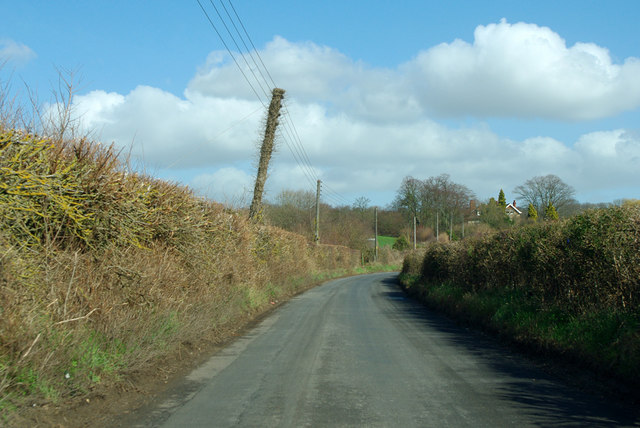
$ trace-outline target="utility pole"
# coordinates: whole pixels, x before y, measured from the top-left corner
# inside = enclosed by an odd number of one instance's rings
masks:
[[[262,197],[266,180],[269,163],[273,151],[275,135],[278,124],[278,119],[280,115],[281,102],[285,92],[285,90],[278,88],[274,88],[272,92],[272,98],[269,107],[265,133],[260,152],[260,157],[256,179],[254,190],[253,199],[250,207],[249,218],[255,221],[262,221]]]
[[[449,240],[452,241],[453,237],[453,211],[451,212],[450,221],[450,231]]]
[[[374,209],[375,227],[375,243],[374,241],[375,247],[375,254],[374,261],[377,262],[378,258],[378,210],[377,205]]]
[[[439,242],[439,211],[437,211],[436,214],[436,241]]]
[[[416,250],[417,246],[416,226],[416,216],[414,216],[413,219],[413,249]]]
[[[464,230],[465,220],[464,215],[463,213],[462,220],[462,226],[461,224],[462,232],[462,238],[464,238],[465,234],[464,235]]]
[[[320,202],[321,184],[321,180],[317,180],[317,184],[316,205],[316,211],[315,232],[315,241],[316,245],[318,245],[320,240],[319,233],[320,210]]]

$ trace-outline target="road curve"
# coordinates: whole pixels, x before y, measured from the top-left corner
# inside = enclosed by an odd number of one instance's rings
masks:
[[[360,426],[375,427],[450,426],[634,426],[638,421],[630,410],[589,397],[562,384],[486,337],[466,330],[404,297],[395,282],[396,274],[373,274],[332,281],[302,294],[281,307],[249,333],[220,352],[188,376],[184,383],[161,401],[135,415],[126,424],[136,426],[187,427],[247,427]]]

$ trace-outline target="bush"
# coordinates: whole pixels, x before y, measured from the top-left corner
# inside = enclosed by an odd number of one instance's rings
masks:
[[[410,289],[427,301],[477,325],[481,325],[536,348],[555,349],[559,354],[571,356],[603,372],[610,372],[621,378],[640,383],[636,365],[640,364],[640,302],[637,297],[640,290],[640,207],[627,206],[587,211],[568,220],[526,225],[497,233],[484,235],[449,244],[433,243],[421,254],[411,253],[404,260],[402,275],[409,280],[419,272],[421,280],[408,282]]]
[[[537,293],[546,299],[568,305],[576,312],[586,311],[593,307],[639,310],[640,304],[635,297],[640,290],[640,209],[616,207],[606,209],[588,211],[559,223],[530,224],[507,231],[467,239],[459,244],[434,243],[428,247],[423,261],[422,276],[429,281],[452,281],[475,288],[510,287],[527,289]]]
[[[402,234],[395,242],[392,247],[395,250],[399,251],[403,251],[409,248],[409,244],[406,237]]]
[[[307,286],[318,272],[343,271],[360,266],[360,252],[340,246],[311,245],[301,236],[272,227],[259,226],[213,202],[195,197],[188,188],[124,171],[112,149],[83,140],[56,143],[24,133],[9,131],[0,134],[0,411],[9,406],[48,402],[84,395],[106,382],[113,382],[186,344],[207,338],[218,341],[270,306],[271,301],[285,299]]]

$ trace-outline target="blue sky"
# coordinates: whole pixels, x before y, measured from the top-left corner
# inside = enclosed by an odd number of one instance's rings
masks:
[[[446,173],[485,200],[503,188],[510,200],[516,197],[511,191],[530,177],[554,173],[575,188],[578,201],[597,202],[640,197],[640,26],[640,3],[635,1],[490,1],[433,2],[429,1],[335,1],[313,2],[236,0],[232,2],[277,84],[287,90],[288,122],[293,123],[314,170],[310,172],[295,160],[288,148],[291,137],[281,136],[267,188],[271,198],[284,188],[312,190],[316,175],[328,186],[325,199],[334,205],[349,203],[362,194],[381,207],[390,203],[404,175],[422,178]],[[24,96],[24,83],[45,103],[58,79],[56,68],[76,71],[78,84],[75,105],[81,126],[99,139],[128,149],[148,173],[187,184],[202,194],[226,203],[243,203],[251,189],[256,146],[260,139],[264,109],[239,73],[196,1],[32,1],[0,1],[3,23],[0,33],[0,78]],[[214,19],[214,12],[208,0],[202,2]]]

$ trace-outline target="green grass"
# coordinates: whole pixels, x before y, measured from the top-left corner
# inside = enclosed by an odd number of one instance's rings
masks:
[[[100,383],[105,375],[117,378],[115,375],[121,368],[126,367],[127,363],[126,359],[129,350],[123,343],[116,339],[111,339],[97,332],[92,332],[86,339],[77,345],[75,352],[65,372],[80,390],[84,389],[89,385]]]
[[[428,305],[470,325],[478,326],[528,346],[533,349],[553,350],[560,355],[565,355],[579,360],[600,372],[613,374],[620,379],[640,382],[636,369],[640,364],[640,345],[637,340],[640,322],[632,313],[608,310],[596,310],[580,314],[569,313],[561,305],[547,304],[543,308],[538,298],[519,289],[498,288],[474,292],[451,283],[436,283],[426,284],[414,276],[401,275],[401,280],[407,291]]]
[[[387,247],[392,248],[397,239],[396,237],[382,236],[378,236],[378,245],[380,248]]]
[[[330,280],[335,278],[339,278],[344,276],[348,274],[348,270],[344,269],[335,269],[337,270],[325,271],[321,271],[315,272],[311,274],[310,278],[312,282],[322,282]]]
[[[30,367],[25,367],[27,368],[20,369],[15,378],[16,384],[21,386],[22,394],[26,396],[36,392],[41,393],[44,398],[54,402],[59,398],[59,394],[56,388],[52,386],[49,382],[41,377],[36,370]]]
[[[380,272],[393,272],[400,271],[401,267],[400,265],[396,265],[390,264],[391,265],[373,264],[370,264],[357,268],[353,271],[357,274],[375,273]]]

